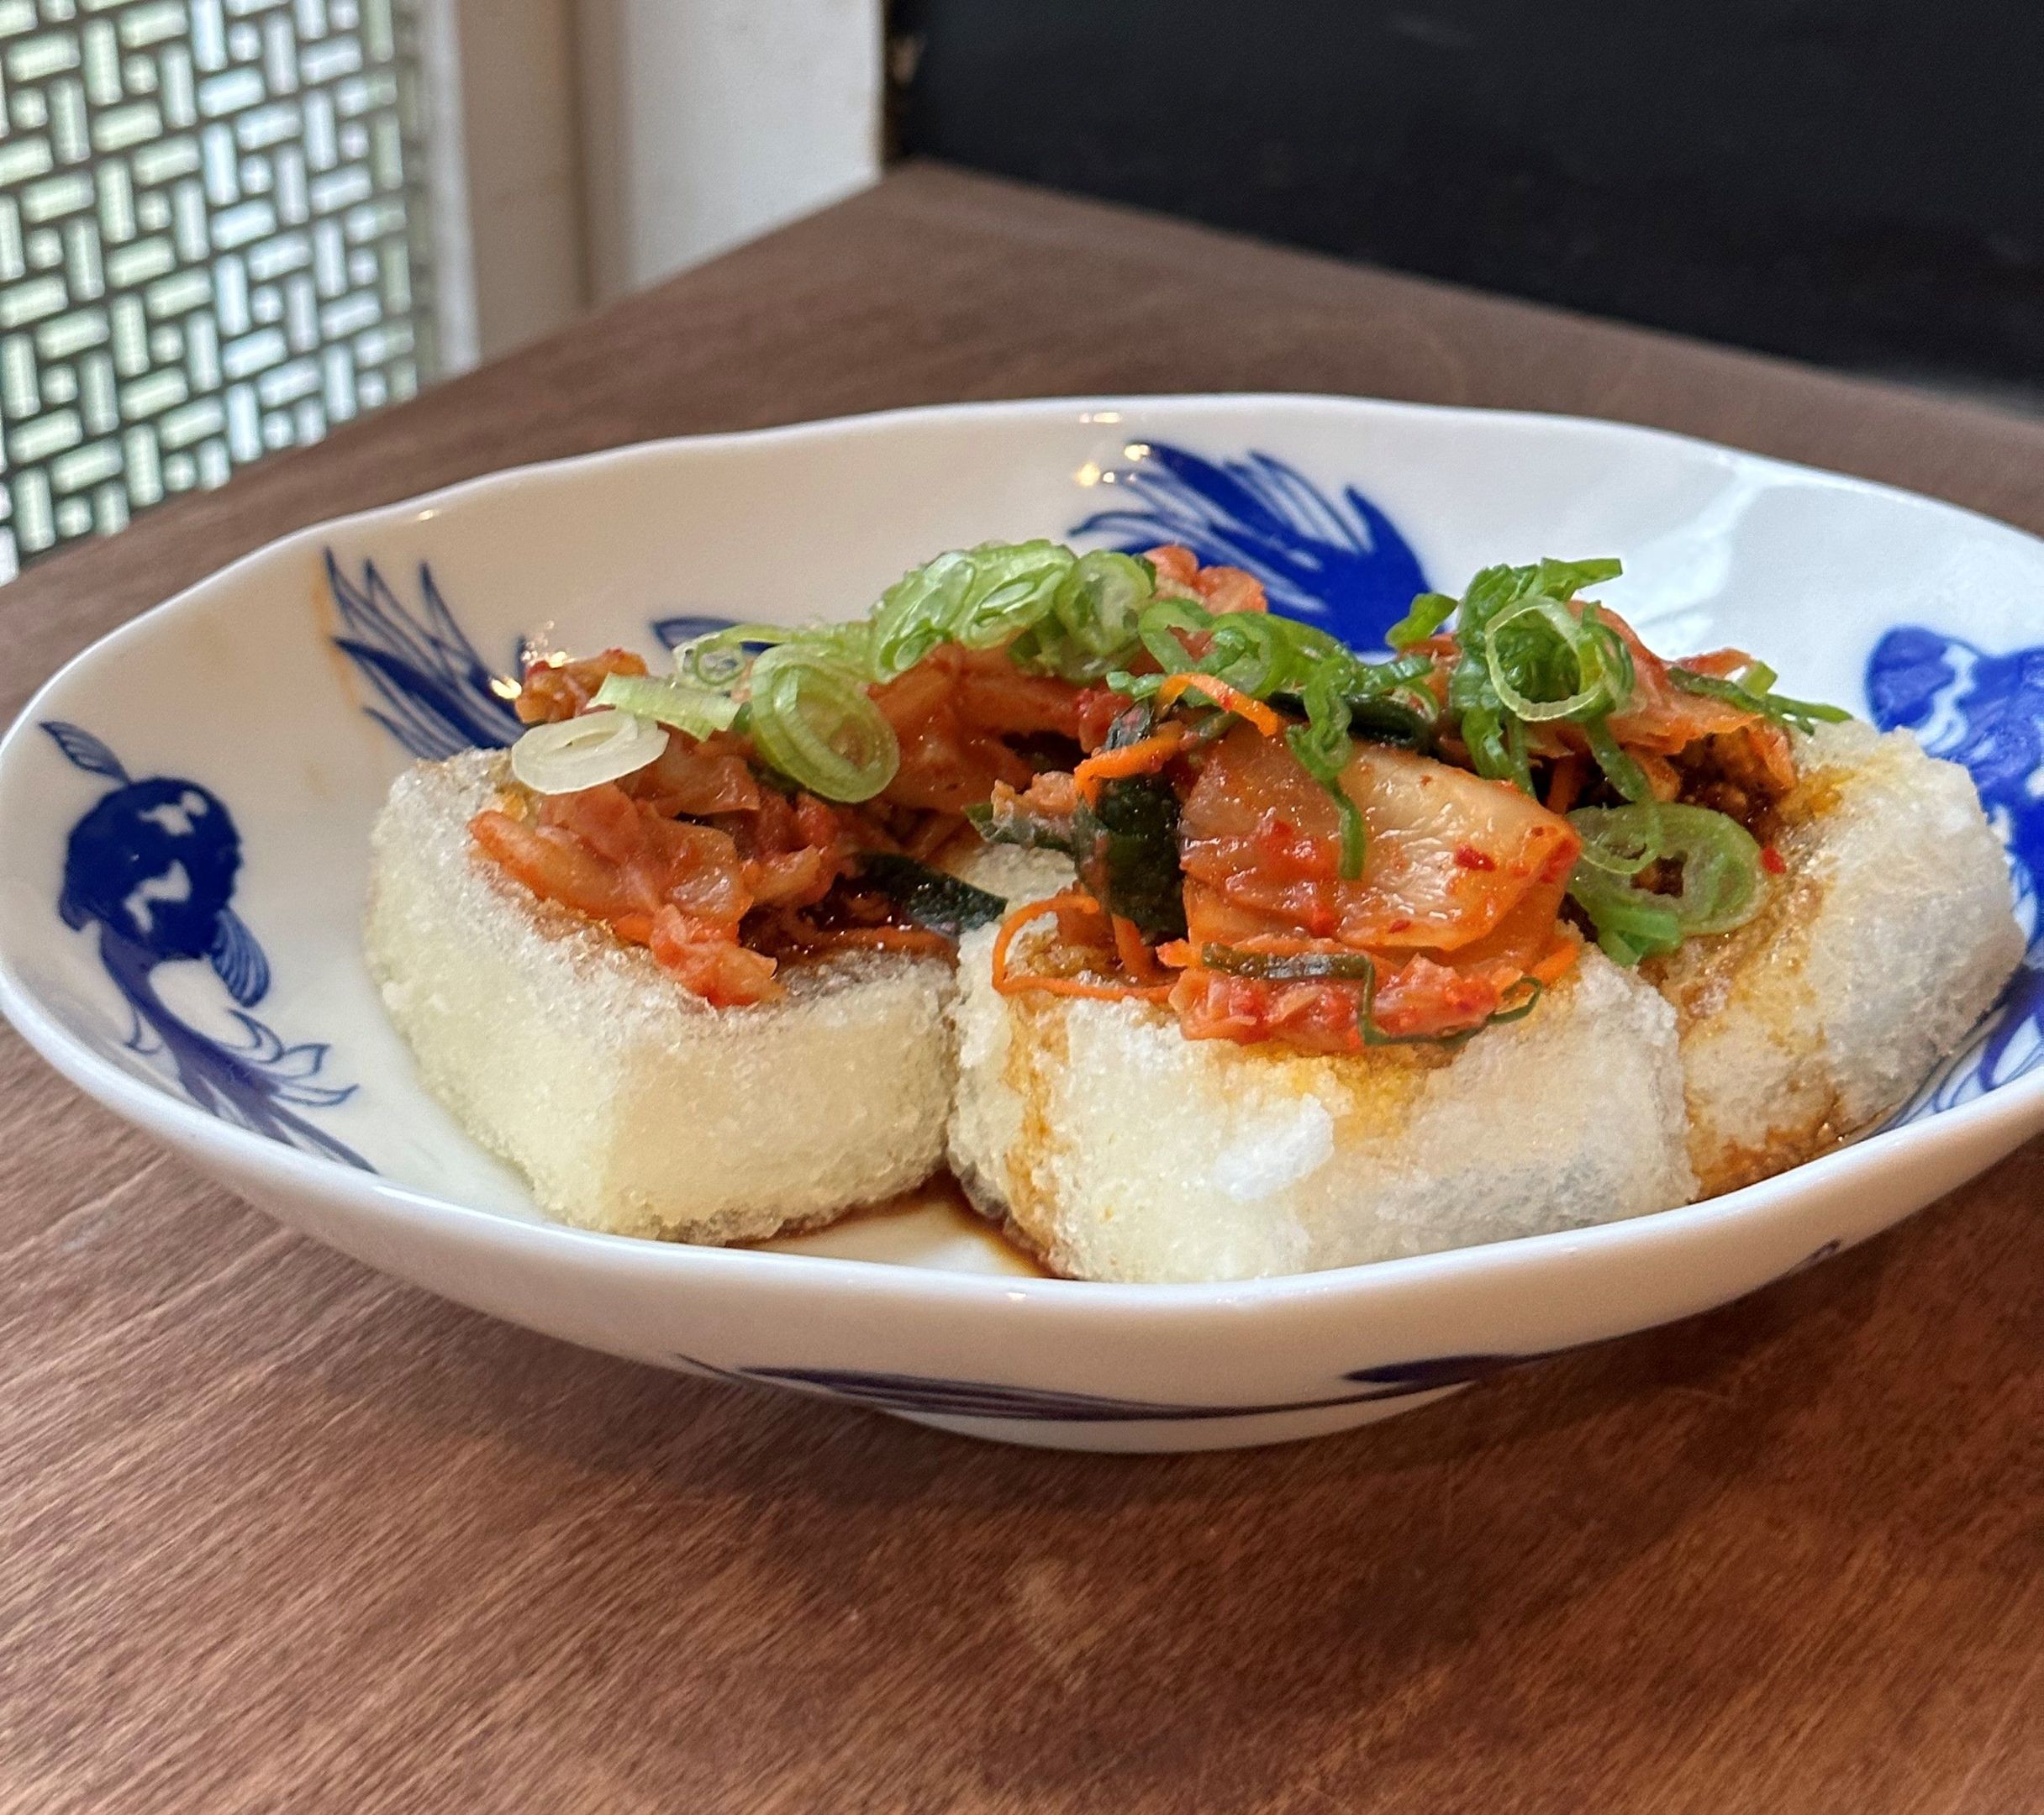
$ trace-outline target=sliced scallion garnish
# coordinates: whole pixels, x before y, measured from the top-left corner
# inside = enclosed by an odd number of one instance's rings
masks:
[[[1562,602],[1535,597],[1511,608],[1492,620],[1485,640],[1485,666],[1500,702],[1520,721],[1530,723],[1586,718],[1620,709],[1630,691],[1630,663],[1621,668],[1610,652],[1618,639],[1587,614],[1578,618]],[[1572,669],[1575,689],[1557,697],[1534,697],[1520,687],[1551,685],[1561,679],[1564,662]]]
[[[614,674],[606,676],[592,703],[598,708],[608,707],[677,729],[698,739],[729,729],[739,715],[740,706],[725,692],[668,677]]]
[[[852,803],[873,797],[888,784],[899,765],[899,749],[893,728],[871,697],[861,676],[824,652],[794,641],[775,644],[751,663],[746,724],[754,742],[767,762],[803,786],[828,799]]]
[[[1775,672],[1763,664],[1752,664],[1739,681],[1701,674],[1673,665],[1667,671],[1670,681],[1680,690],[1695,695],[1717,698],[1805,734],[1818,723],[1843,722],[1852,716],[1848,712],[1831,705],[1794,698],[1772,692]]]
[[[1595,605],[1573,608],[1583,589],[1619,576],[1620,562],[1602,559],[1573,562],[1545,560],[1533,566],[1485,568],[1474,577],[1459,606],[1455,633],[1460,654],[1448,680],[1448,707],[1476,772],[1534,792],[1527,724],[1567,721],[1578,726],[1607,776],[1627,798],[1646,797],[1646,776],[1609,734],[1606,721],[1625,705],[1633,691],[1634,668],[1621,637],[1599,620]],[[1425,595],[1393,634],[1439,629],[1438,595]]]
[[[1461,602],[1449,595],[1426,592],[1414,597],[1406,615],[1386,632],[1387,645],[1394,650],[1404,650],[1436,634]]]
[[[1618,742],[1605,720],[1599,718],[1585,722],[1581,729],[1592,754],[1609,782],[1629,803],[1650,804],[1654,799],[1652,786],[1642,766]]]
[[[514,777],[530,791],[545,795],[568,794],[624,778],[658,760],[667,748],[667,732],[650,719],[608,708],[531,727],[511,747],[509,761]]]
[[[677,675],[684,681],[711,688],[726,689],[742,678],[751,661],[753,647],[784,643],[794,639],[798,633],[776,626],[749,623],[732,625],[690,639],[673,650],[673,660]]]
[[[1691,805],[1650,802],[1612,808],[1581,808],[1568,817],[1584,840],[1584,850],[1570,879],[1569,894],[1589,918],[1607,954],[1623,964],[1673,952],[1688,937],[1730,931],[1750,920],[1760,904],[1763,886],[1759,845],[1745,829],[1724,813]],[[1680,863],[1679,892],[1664,895],[1640,886],[1631,878],[1660,860]]]

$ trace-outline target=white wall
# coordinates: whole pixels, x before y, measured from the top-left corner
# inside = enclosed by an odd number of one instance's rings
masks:
[[[882,44],[882,0],[425,0],[422,10],[440,279],[443,366],[450,371],[502,353],[568,322],[585,308],[650,283],[872,182],[879,173]]]
[[[565,324],[589,302],[588,271],[573,0],[422,0],[420,21],[442,370],[451,374]]]
[[[880,0],[575,0],[582,109],[582,159],[591,295],[598,301],[639,287],[872,183],[879,173],[882,40]]]
[[[486,355],[519,344],[563,324],[589,300],[572,0],[458,0],[462,45],[464,139],[469,151],[467,186],[476,270],[478,339]]]

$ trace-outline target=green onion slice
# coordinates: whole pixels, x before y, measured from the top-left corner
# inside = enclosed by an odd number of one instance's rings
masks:
[[[751,623],[732,625],[693,638],[674,648],[672,657],[677,675],[684,681],[709,688],[726,689],[742,677],[751,658],[750,645],[771,645],[791,641],[803,633],[767,624]]]
[[[1201,669],[1245,692],[1262,698],[1285,678],[1297,647],[1290,635],[1290,622],[1267,613],[1236,613],[1219,615],[1211,620],[1209,651],[1198,665]]]
[[[1618,632],[1600,620],[1595,603],[1571,609],[1584,588],[1617,576],[1621,569],[1615,559],[1570,562],[1544,560],[1536,566],[1484,568],[1473,577],[1457,613],[1459,657],[1448,675],[1447,713],[1478,773],[1533,793],[1528,726],[1563,719],[1579,724],[1613,781],[1630,798],[1646,793],[1645,774],[1619,750],[1604,722],[1629,700],[1635,682],[1631,657]],[[1438,624],[1439,605],[1423,597],[1409,628],[1417,632]]]
[[[1300,697],[1308,714],[1307,723],[1288,728],[1285,739],[1294,756],[1334,800],[1340,819],[1341,841],[1339,874],[1345,880],[1357,880],[1362,875],[1367,857],[1367,826],[1362,813],[1341,785],[1341,777],[1352,754],[1350,737],[1352,708],[1346,697],[1335,690],[1340,677],[1332,664],[1325,664],[1305,685]]]
[[[534,792],[549,796],[572,793],[624,778],[658,760],[667,748],[667,733],[652,720],[616,710],[587,712],[572,718],[536,725],[525,732],[511,747],[510,765],[514,778]]]
[[[1450,596],[1436,592],[1425,592],[1415,596],[1405,616],[1390,627],[1385,636],[1388,645],[1393,650],[1404,650],[1436,635],[1457,609],[1460,602]]]
[[[1096,550],[1081,555],[1067,569],[1051,597],[1048,613],[1035,616],[1009,646],[1010,659],[1026,671],[1053,675],[1081,686],[1095,682],[1132,658],[1139,647],[1136,623],[1154,593],[1154,571],[1146,561],[1116,551]]]
[[[825,655],[793,641],[772,646],[754,660],[750,676],[749,729],[761,754],[774,767],[822,797],[847,802],[864,801],[879,793],[893,778],[899,765],[899,750],[893,728],[872,700],[860,676]]]
[[[1829,704],[1804,701],[1773,692],[1775,672],[1762,663],[1751,665],[1740,682],[1699,674],[1677,666],[1668,667],[1668,679],[1679,689],[1694,695],[1715,697],[1799,731],[1809,732],[1816,723],[1844,722],[1852,716],[1848,711]]]
[[[1654,800],[1652,786],[1643,768],[1617,741],[1604,719],[1596,718],[1585,722],[1582,729],[1592,755],[1615,789],[1630,803],[1651,804]]]
[[[1484,663],[1500,702],[1520,720],[1530,723],[1575,718],[1613,709],[1612,678],[1603,648],[1589,630],[1562,604],[1548,599],[1534,597],[1493,618],[1485,636]],[[1517,681],[1534,671],[1534,661],[1545,655],[1546,666],[1554,666],[1556,655],[1565,654],[1573,662],[1578,685],[1575,690],[1558,698],[1536,698],[1521,691]],[[1517,626],[1532,627],[1536,623],[1550,630],[1559,650],[1541,651],[1512,674],[1506,633]]]
[[[906,671],[949,638],[962,612],[976,575],[972,556],[955,550],[909,572],[887,590],[872,617],[872,678],[884,682]]]
[[[1077,558],[1069,548],[1041,539],[1020,544],[986,544],[973,551],[974,576],[954,633],[957,641],[971,648],[993,648],[1051,615],[1065,581],[1077,565]]]
[[[1727,932],[1747,923],[1759,908],[1764,887],[1758,844],[1730,817],[1705,808],[1670,803],[1646,803],[1620,808],[1580,809],[1568,817],[1584,839],[1584,852],[1570,879],[1570,895],[1588,914],[1606,952],[1622,963],[1673,952],[1689,937]],[[1678,861],[1682,869],[1679,893],[1667,896],[1639,887],[1630,878],[1652,862]]]
[[[1578,861],[1612,876],[1628,878],[1636,876],[1664,855],[1664,821],[1657,802],[1640,806],[1604,810],[1601,817],[1593,819],[1590,809],[1582,809],[1582,818],[1574,823],[1583,841]]]
[[[730,728],[737,718],[740,708],[728,694],[675,678],[607,675],[593,700],[594,706],[612,708],[674,728],[699,739]]]

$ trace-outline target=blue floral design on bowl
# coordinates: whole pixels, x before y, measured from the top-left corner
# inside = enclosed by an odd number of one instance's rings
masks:
[[[1890,1126],[1914,1122],[2004,1086],[2044,1065],[2044,925],[2040,924],[2039,888],[2044,876],[2044,644],[1997,655],[1933,629],[1906,624],[1886,631],[1868,662],[1866,687],[1872,718],[1883,731],[1900,727],[1914,730],[1930,753],[1963,765],[1973,776],[1989,818],[2008,851],[2017,914],[2030,943],[2026,959],[1977,1040],[1945,1066],[1892,1120]]]
[[[788,1387],[909,1417],[1083,1424],[1183,1423],[1303,1413],[1439,1393],[1581,1348],[1445,1355],[1350,1370],[1334,1391],[1313,1397],[1262,1403],[1220,1404],[1144,1400],[991,1381],[920,1376],[893,1371],[779,1366],[718,1367],[688,1355],[676,1355],[673,1360],[697,1371],[737,1383]],[[1835,1240],[1824,1244],[1781,1276],[1794,1277],[1836,1255],[1842,1244]]]
[[[1260,579],[1274,610],[1317,623],[1353,647],[1373,649],[1429,582],[1409,544],[1383,510],[1351,484],[1333,496],[1285,461],[1258,450],[1236,458],[1212,459],[1172,444],[1134,443],[1141,455],[1106,474],[1128,499],[1073,525],[1072,537],[1106,538],[1131,554],[1172,542],[1190,548],[1204,564],[1235,565]]]
[[[493,670],[448,608],[428,563],[419,564],[419,602],[409,607],[399,600],[373,561],[365,561],[359,582],[347,576],[330,547],[324,554],[324,575],[342,632],[330,639],[366,685],[374,701],[363,709],[414,757],[439,761],[470,748],[508,746],[523,729],[510,703],[519,692],[516,676]]]
[[[978,1381],[938,1378],[888,1371],[766,1366],[725,1370],[684,1355],[673,1358],[691,1369],[736,1383],[787,1386],[879,1410],[923,1418],[1113,1424],[1200,1422],[1313,1412],[1441,1392],[1543,1357],[1536,1355],[1451,1355],[1351,1370],[1340,1389],[1322,1396],[1267,1403],[1215,1405],[1133,1399]]]

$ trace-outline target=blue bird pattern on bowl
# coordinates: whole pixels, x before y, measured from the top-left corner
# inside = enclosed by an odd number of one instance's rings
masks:
[[[2040,886],[2044,884],[2044,644],[1998,655],[1927,627],[1906,625],[1890,629],[1878,643],[1868,661],[1865,682],[1871,717],[1880,728],[1912,729],[1931,753],[1963,765],[1972,774],[1989,819],[2008,852],[2017,914],[2030,944],[2025,962],[1976,1040],[1939,1071],[1890,1122],[1896,1126],[1920,1119],[2011,1082],[2044,1065],[2044,917],[2040,916]]]
[[[269,992],[271,969],[260,944],[232,906],[242,858],[240,837],[229,810],[215,793],[192,781],[165,776],[134,779],[107,744],[75,724],[50,719],[41,725],[74,768],[113,784],[74,825],[68,837],[58,913],[72,930],[94,936],[102,966],[134,1016],[127,1049],[162,1065],[191,1102],[215,1117],[312,1153],[369,1171],[363,1157],[298,1112],[333,1107],[351,1097],[356,1087],[319,1081],[329,1050],[321,1043],[289,1044],[250,1012]],[[245,1040],[231,1044],[197,1029],[165,1003],[154,980],[160,967],[183,960],[209,964],[230,1001]]]
[[[1172,542],[1187,546],[1204,563],[1237,566],[1262,581],[1273,610],[1316,623],[1356,648],[1376,649],[1417,594],[1430,589],[1417,555],[1384,512],[1351,484],[1333,496],[1280,458],[1255,450],[1236,459],[1215,459],[1162,442],[1130,444],[1141,455],[1104,475],[1127,500],[1084,518],[1069,532],[1075,538],[1106,538],[1130,553]]]
[[[1351,1370],[1331,1392],[1283,1401],[1219,1405],[1142,1400],[1004,1383],[858,1370],[763,1366],[726,1369],[683,1354],[671,1358],[692,1370],[736,1384],[790,1388],[909,1417],[1080,1423],[1182,1423],[1287,1415],[1420,1397],[1469,1384],[1502,1372],[1603,1345],[1592,1342],[1535,1350],[1443,1355]],[[1776,1277],[1775,1285],[1796,1276],[1841,1251],[1844,1243],[1834,1238]]]
[[[469,749],[506,747],[523,729],[510,703],[519,692],[515,678],[492,669],[447,608],[428,563],[419,563],[418,603],[408,606],[398,597],[373,561],[365,561],[360,581],[350,578],[330,548],[323,555],[327,586],[340,629],[330,642],[349,660],[372,697],[363,710],[414,757],[440,761]]]
[[[1527,1354],[1457,1355],[1357,1370],[1344,1376],[1341,1387],[1324,1395],[1274,1402],[1214,1405],[1140,1400],[979,1381],[938,1378],[884,1371],[782,1367],[720,1368],[684,1355],[673,1358],[693,1370],[736,1383],[790,1388],[896,1413],[929,1418],[1088,1423],[1181,1423],[1284,1415],[1436,1393],[1545,1356]]]

